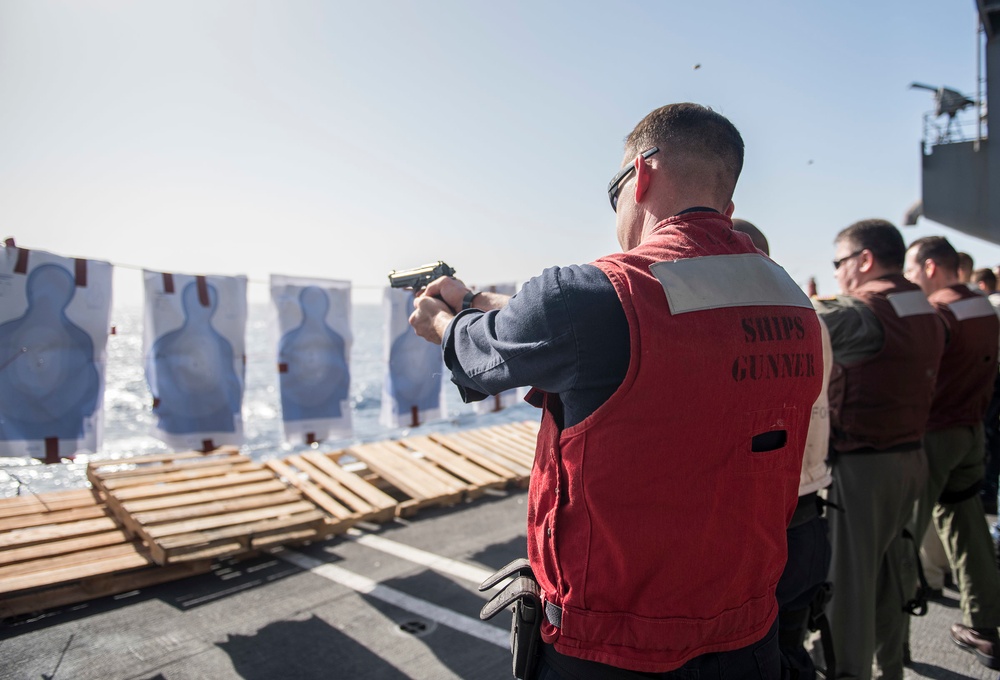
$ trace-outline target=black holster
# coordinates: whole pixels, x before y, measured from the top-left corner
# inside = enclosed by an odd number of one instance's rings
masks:
[[[480,611],[481,620],[489,620],[503,609],[511,606],[512,614],[510,645],[513,658],[512,664],[513,676],[519,680],[532,680],[537,670],[541,647],[541,624],[544,616],[540,590],[527,559],[520,558],[511,562],[484,581],[479,588],[480,592],[488,590],[507,578],[513,578],[500,593],[493,597]]]

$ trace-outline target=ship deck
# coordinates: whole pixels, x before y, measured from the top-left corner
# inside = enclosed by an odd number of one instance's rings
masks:
[[[0,628],[0,678],[179,680],[201,678],[259,680],[284,677],[394,679],[511,678],[507,646],[509,617],[503,614],[490,622],[480,622],[477,613],[487,597],[475,587],[487,574],[525,553],[526,492],[522,485],[489,486],[452,504],[423,505],[414,512],[395,513],[381,521],[357,520],[346,530],[297,544],[276,545],[212,559],[204,572],[6,618]],[[906,678],[997,678],[995,674],[949,642],[947,627],[960,617],[957,592],[946,590],[943,600],[931,603],[928,616],[912,620],[913,667],[906,669]],[[174,567],[199,563],[183,559]]]

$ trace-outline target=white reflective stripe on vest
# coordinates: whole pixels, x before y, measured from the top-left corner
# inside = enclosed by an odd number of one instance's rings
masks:
[[[781,267],[762,255],[748,254],[706,256],[651,264],[649,269],[661,284],[666,295],[671,314],[679,314],[710,309],[749,306],[787,306],[813,309],[810,300]]]
[[[946,306],[955,316],[958,321],[962,321],[975,318],[987,317],[997,315],[987,297],[977,295],[976,296],[959,300]]]
[[[928,301],[925,294],[920,290],[916,290],[889,294],[887,298],[898,317],[905,317],[926,314],[935,314],[935,311]]]

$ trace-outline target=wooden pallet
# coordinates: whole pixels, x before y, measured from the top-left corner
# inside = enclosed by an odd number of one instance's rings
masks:
[[[286,482],[295,487],[327,513],[328,534],[339,533],[358,521],[381,522],[396,516],[408,515],[427,506],[445,506],[476,498],[488,490],[526,481],[531,465],[524,465],[524,457],[533,455],[531,450],[517,443],[507,446],[521,456],[518,464],[477,444],[458,443],[453,446],[446,438],[431,435],[410,437],[397,441],[386,441],[357,445],[329,453],[312,452],[269,461],[265,464]],[[529,425],[505,433],[487,434],[501,441],[531,431]]]
[[[76,490],[31,496],[0,499],[0,618],[15,616],[120,593],[208,571],[210,561],[191,562],[179,567],[164,568],[156,564],[140,540],[129,536],[115,519],[103,501],[92,490]]]
[[[399,441],[388,441],[354,446],[328,455],[332,460],[342,460],[347,456],[359,461],[375,483],[385,488],[399,499],[396,511],[397,515],[405,515],[427,506],[445,506],[476,498],[490,488],[501,488],[512,482],[520,482],[531,468],[520,468],[507,464],[508,460],[478,448],[463,445],[453,446],[451,442],[437,435],[409,437]]]
[[[270,468],[250,460],[230,446],[205,454],[192,452],[130,458],[119,461],[99,461],[88,464],[87,478],[106,500],[109,508],[128,531],[145,542],[153,559],[162,565],[224,557],[275,545],[313,539],[324,533],[324,514],[298,490],[282,482]]]
[[[329,534],[340,533],[358,521],[382,522],[395,517],[398,501],[377,486],[360,475],[340,465],[333,459],[319,452],[311,452],[306,454],[291,456],[282,460],[270,460],[265,464],[328,513],[327,530]]]
[[[359,521],[384,521],[432,505],[449,505],[479,496],[487,489],[526,483],[531,469],[537,425],[525,422],[442,435],[434,434],[354,446],[330,453],[312,452],[257,464],[229,446],[209,453],[189,452],[91,462],[86,473],[94,489],[0,499],[0,616],[7,617],[111,595],[208,571],[215,559],[276,545],[320,538],[344,531]]]
[[[530,446],[519,440],[511,440],[495,432],[486,432],[494,428],[485,428],[481,430],[471,430],[447,434],[433,434],[429,436],[431,440],[483,465],[496,466],[492,469],[505,470],[511,479],[523,485],[527,484],[533,463],[534,451],[534,443]]]

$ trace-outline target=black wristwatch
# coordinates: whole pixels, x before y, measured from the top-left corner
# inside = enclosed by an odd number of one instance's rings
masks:
[[[473,299],[480,293],[471,291],[466,293],[463,299],[461,307],[461,311],[463,311],[472,308]]]

